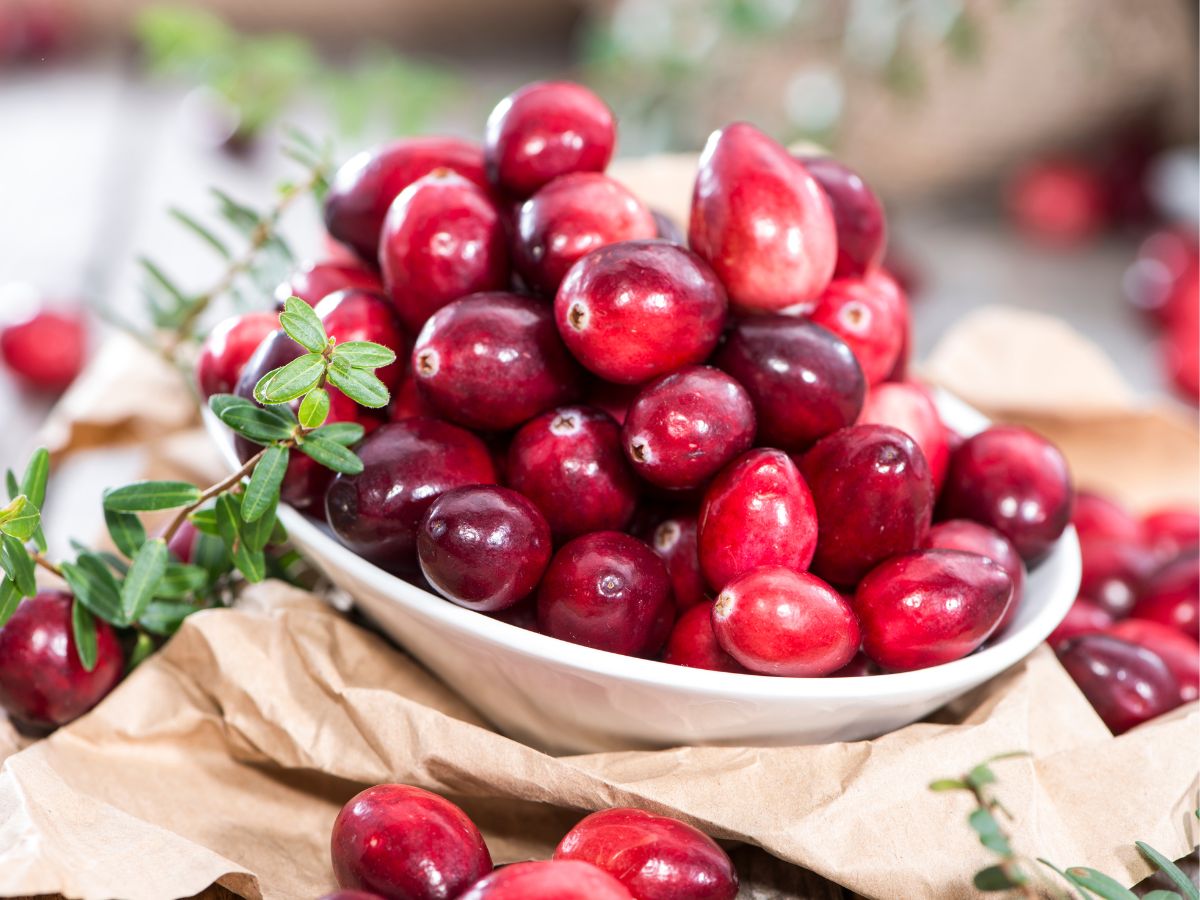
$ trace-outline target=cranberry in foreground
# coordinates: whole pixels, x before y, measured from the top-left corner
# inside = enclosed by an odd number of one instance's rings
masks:
[[[1159,655],[1179,684],[1182,702],[1190,702],[1200,696],[1200,644],[1194,639],[1169,626],[1157,622],[1130,618],[1115,623],[1105,628],[1105,633],[1141,646]]]
[[[681,611],[704,602],[707,598],[707,586],[701,573],[698,552],[698,526],[696,516],[678,516],[664,520],[656,526],[650,538],[650,544],[663,560],[670,576],[676,606]]]
[[[195,366],[195,375],[201,396],[206,399],[216,394],[234,392],[242,370],[262,341],[280,326],[278,318],[274,312],[262,311],[233,316],[216,325],[205,340]]]
[[[997,634],[1008,625],[1017,612],[1022,597],[1027,571],[1023,562],[1010,541],[994,529],[968,520],[950,520],[933,526],[922,545],[926,548],[949,549],[975,553],[993,560],[1007,572],[1013,584],[1013,599],[1004,618],[997,628]]]
[[[907,301],[901,289],[891,277],[882,271],[874,271],[860,278],[843,278],[832,281],[822,294],[810,316],[811,321],[832,331],[849,345],[859,362],[869,385],[876,385],[885,380],[895,367],[902,351],[907,317]]]
[[[339,887],[409,900],[452,900],[492,870],[492,861],[481,833],[462,810],[440,796],[413,786],[386,784],[365,789],[343,807],[332,827],[331,848],[333,868]]]
[[[800,160],[811,176],[817,181],[829,200],[836,227],[837,241],[837,261],[834,278],[860,277],[881,265],[886,247],[886,218],[882,203],[874,192],[857,173],[838,161],[828,157],[801,157]]]
[[[60,393],[68,388],[83,368],[87,350],[87,323],[81,315],[60,311],[42,310],[23,320],[0,327],[0,359],[12,373],[30,388],[53,393]]]
[[[1077,597],[1064,618],[1047,638],[1047,642],[1052,648],[1056,648],[1065,641],[1076,636],[1103,631],[1115,621],[1112,614],[1086,598]]]
[[[1152,651],[1125,640],[1105,634],[1089,634],[1069,640],[1056,649],[1059,660],[1109,729],[1115,734],[1120,734],[1178,706],[1181,701],[1179,684],[1160,657]]]
[[[571,860],[523,862],[502,867],[478,882],[457,900],[633,900],[632,896],[621,883],[608,874],[589,863]]]
[[[888,382],[870,388],[857,423],[891,426],[909,435],[921,449],[928,464],[935,489],[939,491],[944,481],[950,458],[950,432],[942,421],[929,390],[920,384],[908,382]]]
[[[713,625],[712,613],[714,602],[705,600],[685,611],[676,622],[668,640],[662,661],[674,665],[714,671],[745,673],[750,672],[723,649],[717,640]]]
[[[294,272],[275,289],[275,301],[282,305],[290,296],[297,296],[313,307],[330,294],[338,291],[351,289],[382,293],[383,285],[377,272],[357,265],[328,261],[306,265]]]
[[[575,860],[591,863],[615,878],[638,900],[733,900],[738,890],[737,874],[727,854],[705,833],[679,820],[633,808],[614,808],[593,813],[580,821],[560,842],[555,852],[555,860]]]

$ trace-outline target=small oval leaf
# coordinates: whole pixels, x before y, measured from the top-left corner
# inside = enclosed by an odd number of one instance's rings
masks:
[[[197,502],[202,494],[199,488],[187,482],[169,481],[143,481],[107,491],[104,496],[103,504],[105,509],[117,512],[143,512],[179,508]]]
[[[267,374],[256,386],[254,392],[255,398],[265,405],[278,405],[290,402],[302,396],[317,386],[325,372],[326,360],[319,353],[310,353],[296,359],[279,369]]]

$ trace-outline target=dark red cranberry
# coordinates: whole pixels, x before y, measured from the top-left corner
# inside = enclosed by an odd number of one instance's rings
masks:
[[[471,293],[505,289],[509,283],[509,264],[505,228],[495,204],[483,188],[446,169],[437,169],[404,189],[389,209],[380,238],[379,255],[385,286],[403,323],[415,333],[432,314],[449,303]]]
[[[1133,617],[1155,621],[1174,627],[1200,641],[1200,556],[1194,548],[1161,568],[1145,584],[1142,594],[1131,611]]]
[[[412,371],[411,356],[406,361],[404,374],[400,383],[393,393],[388,412],[388,420],[394,422],[418,416],[437,417],[438,412],[419,390],[415,376]]]
[[[891,426],[909,435],[925,455],[936,493],[944,482],[950,456],[950,435],[939,414],[929,390],[920,384],[905,382],[887,382],[870,388],[857,424],[871,424]]]
[[[556,294],[555,313],[558,328],[571,352],[591,371],[609,381],[625,384],[640,383],[687,365],[705,361],[718,342],[727,317],[727,295],[713,272],[699,257],[684,248],[658,240],[615,243],[590,253],[571,268]]]
[[[51,729],[70,722],[92,708],[115,687],[123,675],[124,659],[116,634],[108,623],[96,618],[97,644],[97,663],[91,671],[86,670],[79,659],[72,626],[72,595],[60,591],[43,590],[34,597],[20,602],[10,619],[0,630],[0,705],[13,720],[36,730]]]
[[[706,834],[679,820],[632,808],[611,808],[588,815],[566,834],[555,851],[555,860],[569,859],[591,863],[620,881],[631,895],[642,900],[733,900],[738,891],[738,877],[729,856]]]
[[[705,600],[685,611],[676,622],[670,635],[662,660],[667,663],[687,667],[717,671],[744,673],[750,672],[723,649],[718,642],[714,631],[712,613],[714,602]]]
[[[664,561],[671,579],[674,598],[677,606],[681,611],[705,601],[707,597],[707,587],[700,570],[698,551],[698,527],[696,516],[676,516],[663,521],[654,528],[650,540],[651,545]]]
[[[1106,634],[1088,634],[1069,640],[1057,648],[1058,658],[1104,722],[1114,734],[1120,734],[1181,704],[1180,686],[1162,659],[1151,650]]]
[[[760,566],[780,566],[802,571],[808,567],[817,545],[817,514],[809,487],[793,462],[782,451],[764,448],[749,451],[722,470],[706,491],[699,514],[698,550],[701,569],[708,584],[715,590],[720,590],[732,579]]]
[[[831,673],[829,677],[862,677],[880,674],[879,666],[860,650],[847,665],[836,671]]]
[[[617,384],[592,377],[589,381],[586,391],[586,404],[606,412],[619,424],[623,425],[629,408],[641,389],[641,385],[627,385]]]
[[[314,306],[331,293],[344,290],[359,290],[382,293],[383,287],[379,274],[359,264],[328,261],[319,263],[309,263],[294,272],[275,289],[275,301],[282,305],[290,296],[296,296]]]
[[[555,178],[574,172],[603,172],[611,159],[616,139],[616,125],[611,111],[601,99],[582,85],[568,82],[545,81],[526,85],[500,101],[488,117],[485,134],[485,157],[488,177],[508,195],[517,199],[528,197]]]
[[[687,246],[687,237],[681,226],[668,214],[660,210],[650,210],[656,224],[656,236],[661,239],[680,246]]]
[[[342,808],[332,828],[331,853],[335,877],[341,888],[372,892],[390,898],[402,897],[408,900],[452,900],[492,870],[492,860],[480,831],[461,809],[436,794],[408,785],[386,784],[371,787],[356,795]]]
[[[800,161],[820,186],[829,200],[836,227],[837,247],[837,261],[834,278],[860,277],[882,264],[887,239],[886,219],[882,203],[874,192],[857,173],[838,161],[828,157],[801,157]]]
[[[196,361],[195,372],[198,387],[203,398],[208,398],[215,394],[230,393],[235,389],[242,370],[261,342],[280,326],[276,313],[264,311],[248,313],[231,317],[218,324],[209,334]]]
[[[1194,639],[1167,625],[1152,621],[1130,618],[1115,623],[1104,629],[1106,633],[1150,650],[1159,656],[1180,685],[1182,702],[1190,702],[1200,696],[1200,644]]]
[[[519,862],[499,868],[461,895],[457,900],[633,900],[632,896],[621,883],[605,872],[588,863],[568,860]]]
[[[1082,243],[1097,234],[1107,224],[1106,201],[1104,187],[1098,173],[1082,163],[1064,160],[1033,163],[1021,170],[1008,185],[1006,201],[1010,215],[1023,234],[1048,244],[1064,246]]]
[[[28,317],[5,325],[0,329],[0,361],[28,387],[41,391],[60,393],[68,388],[82,370],[87,353],[88,331],[86,320],[81,314],[66,311],[38,310]]]
[[[477,294],[460,299],[439,310],[425,323],[412,353],[412,366],[419,391],[443,417],[472,428],[503,430],[512,428],[551,408],[578,398],[582,388],[583,372],[564,347],[556,329],[552,312],[545,304],[521,295],[497,292]]]
[[[923,544],[924,548],[957,550],[975,553],[993,560],[1005,570],[1013,584],[1013,598],[1004,617],[995,631],[999,635],[1015,616],[1021,602],[1027,572],[1024,564],[1012,543],[995,529],[969,520],[959,519],[940,523],[932,527]]]
[[[174,558],[181,563],[188,564],[192,563],[196,543],[200,533],[190,520],[185,519],[168,543],[168,549]]]
[[[382,426],[363,441],[357,449],[365,470],[356,476],[338,475],[329,486],[325,499],[328,522],[341,542],[359,555],[390,571],[408,575],[416,570],[417,533],[421,519],[438,495],[455,487],[495,483],[495,473],[487,447],[474,435],[453,425],[435,419],[415,418]]]
[[[1063,619],[1046,640],[1049,645],[1055,648],[1061,643],[1075,636],[1103,631],[1115,621],[1111,613],[1086,598],[1077,597]]]
[[[1045,556],[1069,523],[1074,494],[1066,461],[1055,446],[1030,430],[1015,426],[994,426],[968,439],[953,453],[942,495],[942,512],[945,518],[968,518],[995,528],[1009,538],[1027,563],[1032,564]]]
[[[1141,522],[1145,540],[1161,560],[1170,560],[1185,550],[1200,546],[1200,513],[1195,508],[1179,506],[1158,509],[1145,516]]]
[[[622,241],[657,237],[657,226],[649,210],[624,186],[599,172],[581,172],[560,177],[547,184],[522,205],[518,216],[513,252],[514,265],[528,287],[538,294],[553,298],[565,274],[576,261],[595,249]]]
[[[732,376],[748,391],[757,412],[759,442],[793,452],[803,451],[824,436],[855,421],[862,409],[867,385],[861,368],[848,344],[827,330],[803,319],[783,315],[746,318],[736,323],[712,361]]]
[[[622,529],[629,523],[637,503],[637,483],[621,451],[620,428],[608,415],[598,410],[576,406],[557,409],[531,420],[516,433],[509,448],[507,474],[509,485],[531,499],[545,515],[556,538],[562,540],[592,531]]]
[[[852,587],[873,567],[887,558],[921,547],[930,527],[934,497],[933,483],[922,451],[908,435],[888,426],[862,425],[841,429],[823,439],[804,455],[799,465],[811,489],[819,527],[819,537],[811,570],[836,585]]]
[[[1155,568],[1156,561],[1152,552],[1144,547],[1115,539],[1092,538],[1081,541],[1082,575],[1079,593],[1108,611],[1117,619],[1128,615]]]
[[[573,539],[556,553],[547,570],[538,593],[538,623],[545,634],[586,646],[634,656],[652,656],[661,648],[674,617],[669,578],[661,559],[644,543],[628,535],[612,531],[600,531]]]
[[[404,378],[404,361],[405,337],[398,320],[391,307],[381,295],[373,292],[357,290],[344,290],[328,295],[313,308],[329,335],[338,343],[358,341],[370,341],[386,347],[396,353],[396,363],[375,370],[376,376],[394,393]],[[341,396],[341,392],[331,389],[331,402],[337,404],[333,394]]]
[[[933,549],[917,551],[892,558],[873,569],[858,585],[852,603],[862,628],[864,652],[885,669],[903,671],[923,668],[952,661],[970,654],[992,634],[1003,619],[1012,598],[1012,582],[1002,567],[986,557],[954,550]]]
[[[1071,520],[1081,541],[1096,539],[1108,539],[1131,543],[1142,543],[1145,537],[1142,523],[1122,505],[1112,498],[1087,490],[1077,490]]]
[[[552,555],[552,541],[549,526],[535,505],[519,493],[503,487],[479,485],[452,489],[440,495],[427,510],[417,534],[418,557],[423,575],[438,592],[458,605],[486,613],[508,608],[533,593]]]
[[[875,385],[885,380],[894,369],[901,353],[907,316],[907,301],[899,287],[892,278],[882,271],[874,271],[860,278],[842,278],[833,280],[821,295],[810,316],[810,320],[826,328],[844,340],[855,354],[869,385]]]

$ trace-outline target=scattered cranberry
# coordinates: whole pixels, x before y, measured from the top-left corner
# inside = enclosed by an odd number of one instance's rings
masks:
[[[1086,598],[1077,597],[1062,621],[1047,638],[1047,643],[1054,648],[1069,639],[1080,635],[1101,632],[1110,626],[1115,621],[1111,613]]]
[[[185,519],[168,543],[168,549],[174,558],[179,562],[186,564],[192,563],[196,543],[200,533],[191,520]]]
[[[944,481],[950,457],[950,433],[941,418],[929,390],[920,384],[908,382],[888,382],[870,388],[857,423],[890,426],[908,434],[921,449],[928,464],[935,491],[939,491]]]
[[[1004,617],[996,629],[997,634],[1003,631],[1015,616],[1022,598],[1027,571],[1024,564],[1012,543],[995,529],[969,520],[960,519],[943,522],[932,527],[923,544],[924,548],[956,550],[978,554],[994,561],[1005,570],[1013,584],[1013,598]]]
[[[717,671],[744,673],[750,672],[723,649],[718,642],[713,627],[713,602],[705,600],[685,611],[676,622],[670,636],[662,660],[667,663],[680,666]]]
[[[1073,638],[1056,648],[1059,660],[1109,729],[1115,734],[1120,734],[1178,706],[1181,701],[1179,684],[1161,658],[1151,650],[1106,634],[1090,634]]]
[[[895,368],[902,349],[907,311],[907,301],[894,279],[880,271],[874,271],[861,278],[842,278],[832,281],[823,292],[810,316],[811,320],[835,333],[848,344],[858,360],[869,385],[875,385],[885,380]]]
[[[14,375],[32,389],[55,393],[60,393],[68,388],[83,368],[87,350],[87,324],[81,314],[64,311],[38,310],[29,317],[3,326],[0,330],[0,359]]]
[[[1088,490],[1077,490],[1075,498],[1075,503],[1071,518],[1081,542],[1096,539],[1107,539],[1132,543],[1141,543],[1144,539],[1144,530],[1140,521],[1113,499]]]
[[[313,307],[331,293],[350,289],[382,293],[383,285],[378,274],[360,265],[327,261],[319,263],[310,263],[297,270],[275,289],[275,301],[282,305],[290,296],[297,296]]]
[[[1157,622],[1130,618],[1115,623],[1104,629],[1106,633],[1146,648],[1159,656],[1180,685],[1181,699],[1185,702],[1190,702],[1200,696],[1200,643],[1172,627]]]
[[[878,197],[857,173],[836,160],[826,157],[803,157],[799,159],[811,176],[817,181],[829,200],[836,227],[837,243],[837,263],[834,278],[861,277],[879,266],[883,259],[887,237],[884,209]]]
[[[650,543],[665,563],[672,583],[673,593],[677,607],[681,611],[702,603],[707,599],[707,587],[700,570],[698,551],[698,527],[696,516],[677,516],[659,523],[653,531]]]
[[[230,393],[235,389],[242,370],[261,342],[280,326],[276,313],[264,311],[248,313],[231,317],[221,322],[210,332],[203,345],[195,367],[196,380],[202,397],[207,398],[215,394]]]
[[[1130,614],[1135,618],[1151,620],[1174,627],[1200,641],[1200,556],[1196,549],[1192,549],[1161,568],[1147,582],[1142,593]]]
[[[1080,163],[1063,160],[1031,164],[1017,174],[1007,188],[1006,202],[1010,213],[1020,231],[1033,238],[1054,245],[1077,245],[1093,237],[1107,225],[1106,197],[1103,184],[1097,172]]]
[[[1161,560],[1170,560],[1186,549],[1200,546],[1200,512],[1193,508],[1178,507],[1159,509],[1145,516],[1141,522],[1145,540]]]
[[[1082,577],[1079,593],[1108,611],[1117,619],[1128,615],[1155,567],[1156,561],[1151,551],[1142,546],[1113,539],[1093,538],[1081,541]]]
[[[386,784],[368,788],[351,799],[341,810],[332,828],[331,853],[335,877],[340,887],[413,900],[452,900],[492,870],[492,861],[481,833],[462,810],[440,796],[413,786]]]
[[[497,869],[460,896],[457,900],[634,900],[624,886],[610,875],[589,863],[569,860],[552,860],[517,863]]]

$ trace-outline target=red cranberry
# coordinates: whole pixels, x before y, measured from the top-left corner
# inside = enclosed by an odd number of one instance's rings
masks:
[[[622,529],[629,523],[637,503],[637,485],[620,448],[620,429],[608,415],[598,410],[578,406],[560,408],[531,420],[516,433],[509,448],[507,463],[508,484],[531,499],[544,514],[556,539],[562,540],[592,531]]]
[[[1183,288],[1188,296],[1179,302],[1179,309],[1165,330],[1163,346],[1164,360],[1168,376],[1176,389],[1184,398],[1193,404],[1200,404],[1200,278],[1195,278]]]
[[[376,370],[375,374],[391,391],[395,391],[404,378],[404,362],[405,337],[395,313],[380,294],[358,290],[342,290],[326,296],[313,308],[329,335],[338,343],[357,341],[370,341],[384,346],[396,353],[397,362]],[[349,402],[340,392],[331,389],[331,402],[336,404],[333,394]]]
[[[790,316],[764,316],[744,319],[736,323],[714,358],[714,364],[734,377],[748,391],[757,412],[759,442],[793,452],[805,450],[825,435],[854,422],[862,409],[866,388],[864,374],[848,345],[829,331],[810,322]]]
[[[880,668],[868,656],[860,651],[851,660],[847,665],[836,671],[831,673],[829,677],[862,677],[880,674]]]
[[[379,255],[385,286],[402,321],[415,333],[436,310],[467,294],[507,288],[509,281],[509,265],[504,224],[494,203],[484,189],[447,169],[438,169],[403,190],[389,209],[380,238]]]
[[[888,382],[904,382],[909,380],[913,340],[911,311],[906,304],[904,320],[901,330],[901,348],[895,364],[884,380]],[[901,285],[907,296],[911,296],[910,289],[897,279],[897,283]]]
[[[687,246],[687,238],[681,226],[668,214],[659,210],[650,210],[656,224],[656,236],[661,239],[680,246]]]
[[[1073,489],[1067,463],[1056,447],[1030,430],[1015,426],[994,426],[966,440],[952,455],[942,498],[943,513],[945,518],[969,518],[995,528],[1008,537],[1026,562],[1032,564],[1047,554],[1069,522],[1073,499]]]
[[[879,198],[857,173],[836,160],[826,157],[801,157],[800,161],[820,186],[829,200],[836,227],[837,247],[837,262],[834,278],[860,277],[879,266],[883,259],[887,236],[885,213]]]
[[[591,863],[620,881],[631,894],[641,900],[733,900],[738,890],[737,874],[727,854],[707,835],[690,825],[675,819],[632,808],[614,808],[593,813],[580,821],[560,842],[554,854],[556,860],[570,859]]]
[[[888,426],[864,425],[843,428],[818,442],[801,460],[801,469],[811,489],[819,524],[819,535],[812,571],[834,584],[852,587],[875,565],[892,556],[920,547],[929,532],[934,498],[933,484],[924,455],[909,436]]]
[[[1071,519],[1081,542],[1096,539],[1107,539],[1140,544],[1144,539],[1144,532],[1141,522],[1126,509],[1113,499],[1088,490],[1078,490]]]
[[[928,463],[935,491],[939,491],[944,481],[950,457],[950,433],[942,421],[930,392],[923,385],[907,382],[888,382],[873,387],[868,393],[858,420],[859,424],[887,425],[908,434],[921,449]]]
[[[364,891],[354,890],[337,890],[321,896],[320,900],[385,900],[380,895]]]
[[[1155,567],[1155,559],[1151,551],[1141,546],[1114,539],[1093,538],[1081,541],[1082,575],[1079,593],[1107,610],[1117,619],[1128,615]]]
[[[557,178],[543,187],[521,206],[518,218],[514,243],[514,265],[528,286],[538,294],[553,297],[566,273],[577,260],[599,247],[623,241],[657,237],[657,226],[651,213],[628,189],[605,175],[594,172],[581,172]]]
[[[1091,634],[1073,638],[1056,649],[1059,660],[1109,729],[1115,734],[1120,734],[1178,706],[1181,701],[1179,685],[1161,658],[1151,650],[1106,634]]]
[[[647,545],[631,536],[613,531],[601,531],[574,538],[556,553],[547,570],[538,593],[538,619],[541,630],[548,635],[582,645],[628,655],[651,656],[661,648],[674,618],[669,579],[662,561]]]
[[[200,533],[190,520],[185,519],[168,543],[168,549],[174,558],[181,563],[188,564],[192,563],[195,546]]]
[[[1047,638],[1047,644],[1056,649],[1062,642],[1079,635],[1099,632],[1104,630],[1113,623],[1114,619],[1111,613],[1084,597],[1077,597],[1061,622]]]
[[[875,385],[885,380],[894,369],[902,349],[907,302],[898,285],[885,273],[876,270],[861,278],[845,278],[832,281],[821,295],[810,317],[812,321],[832,331],[848,344],[858,360],[869,385]]]
[[[456,301],[438,311],[425,324],[413,349],[412,364],[420,394],[444,417],[470,428],[503,430],[512,428],[547,410],[579,397],[583,374],[560,340],[551,311],[542,303],[520,295],[498,292],[477,294]]]
[[[744,673],[750,672],[723,649],[718,642],[714,631],[712,611],[714,603],[706,600],[684,611],[676,622],[669,638],[663,657],[664,662],[680,666],[717,671]]]
[[[733,308],[745,312],[775,312],[791,307],[807,312],[831,280],[837,260],[837,234],[830,203],[817,181],[780,145],[749,124],[735,123],[711,134],[701,157],[692,200],[689,230],[689,245],[711,265],[728,290]]]
[[[1200,275],[1200,250],[1195,232],[1185,228],[1169,228],[1154,233],[1144,241],[1139,249],[1136,261],[1127,269],[1123,278],[1124,291],[1131,304],[1160,324],[1165,324],[1173,319],[1180,303],[1186,299],[1189,282],[1194,283]]]
[[[87,352],[87,324],[82,315],[61,311],[40,310],[29,317],[3,326],[0,330],[0,359],[12,373],[28,386],[37,390],[58,393],[66,390],[82,370]]]
[[[438,592],[460,606],[488,613],[507,608],[533,593],[551,558],[552,544],[549,526],[533,503],[517,492],[501,487],[484,485],[458,488],[445,492],[435,500],[423,518],[417,534],[417,551],[422,573]]]
[[[658,240],[616,243],[596,250],[574,264],[561,284],[555,302],[556,322],[569,349],[588,369],[606,380],[626,384],[639,383],[707,358],[718,342],[727,314],[727,297],[714,273],[698,256],[683,248]]]
[[[589,863],[566,860],[519,862],[497,869],[460,896],[458,900],[634,900],[624,886],[610,875]]]
[[[327,519],[339,540],[357,554],[388,570],[410,575],[416,568],[416,546],[419,522],[438,495],[454,487],[495,483],[495,473],[486,445],[471,433],[436,419],[416,418],[382,426],[363,441],[356,451],[364,464],[364,471],[356,476],[338,475],[329,486],[326,496]]]
[[[1148,580],[1140,597],[1130,613],[1133,617],[1155,621],[1174,627],[1200,641],[1200,556],[1194,548],[1163,567]]]
[[[706,600],[706,585],[700,570],[698,551],[698,527],[696,516],[677,516],[659,523],[653,531],[650,543],[665,563],[671,580],[674,598],[678,609],[685,610]]]
[[[331,853],[335,877],[340,887],[413,900],[452,900],[492,869],[492,860],[480,831],[461,809],[436,794],[412,786],[393,784],[372,786],[355,796],[342,808],[332,828]]]
[[[521,200],[559,176],[577,172],[604,172],[611,158],[616,140],[616,126],[612,113],[604,102],[588,89],[575,83],[547,81],[527,85],[503,99],[488,116],[485,134],[485,157],[488,178],[510,196]]]
[[[1071,161],[1047,161],[1029,165],[1015,176],[1007,190],[1007,206],[1016,225],[1026,235],[1049,244],[1062,245],[1078,244],[1092,237],[1106,225],[1106,203],[1104,187],[1098,173],[1083,164]]]
[[[917,551],[892,558],[876,567],[860,582],[852,602],[862,627],[864,652],[885,669],[902,671],[929,667],[961,658],[976,650],[997,628],[1012,601],[1012,582],[999,564],[977,554],[953,550],[934,549]]]
[[[755,672],[772,675],[807,677],[828,675],[847,665],[858,651],[861,631],[850,605],[841,594],[813,574],[780,567],[763,566],[745,573],[728,582],[718,596],[713,609],[713,629],[721,646],[740,663]]]
[[[1104,629],[1106,633],[1150,650],[1159,656],[1180,685],[1181,698],[1183,702],[1190,702],[1200,696],[1200,644],[1194,639],[1169,626],[1157,622],[1130,618],[1115,623]]]
[[[43,590],[34,597],[20,602],[9,621],[0,630],[0,705],[13,720],[35,729],[51,729],[69,722],[91,709],[117,685],[124,671],[123,653],[114,630],[104,621],[97,619],[97,663],[91,672],[87,671],[80,662],[73,634],[71,595],[60,591]]]
[[[411,356],[407,359],[401,382],[393,393],[387,419],[394,422],[418,416],[437,417],[437,411],[430,402],[425,399],[418,387],[415,375],[412,373]]]
[[[330,294],[338,291],[351,289],[382,293],[383,286],[378,274],[360,265],[328,261],[319,263],[309,263],[291,274],[288,278],[275,289],[275,299],[280,305],[292,296],[296,296],[313,306]]]
[[[923,544],[924,548],[956,550],[978,554],[994,561],[1005,570],[1013,584],[1013,598],[1004,617],[996,629],[997,634],[1003,631],[1015,616],[1022,598],[1027,571],[1024,564],[1012,543],[996,530],[972,521],[960,519],[943,522],[932,527]]]
[[[1159,559],[1170,560],[1184,550],[1200,546],[1200,515],[1195,508],[1181,507],[1158,509],[1145,516],[1141,522],[1145,541],[1155,552]]]
[[[324,213],[326,228],[333,237],[354,249],[365,262],[375,265],[384,220],[393,200],[410,184],[437,169],[448,169],[485,188],[488,184],[484,174],[482,149],[475,144],[454,138],[434,137],[413,137],[401,139],[354,156],[339,169],[333,179],[325,200]]]
[[[215,394],[230,393],[235,389],[242,370],[261,342],[280,326],[278,318],[273,312],[250,312],[231,317],[218,324],[208,335],[196,363],[195,371],[197,383],[202,397],[207,398]]]

